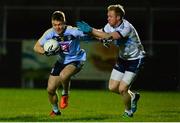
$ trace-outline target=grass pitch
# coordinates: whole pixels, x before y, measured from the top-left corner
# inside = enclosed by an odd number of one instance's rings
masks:
[[[180,96],[179,92],[153,92],[141,91],[141,96],[140,100],[138,104],[138,109],[133,118],[128,119],[124,119],[120,116],[123,114],[124,108],[122,101],[119,95],[113,93],[106,90],[79,90],[71,89],[69,101],[69,105],[67,109],[61,110],[62,115],[54,118],[49,118],[49,112],[51,111],[51,107],[48,101],[46,89],[4,89],[0,88],[0,122],[44,122],[127,122],[171,122],[180,122]]]

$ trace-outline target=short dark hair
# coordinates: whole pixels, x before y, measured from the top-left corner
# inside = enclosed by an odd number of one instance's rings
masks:
[[[125,11],[122,5],[118,4],[114,5],[112,5],[108,6],[107,10],[110,11],[115,11],[116,15],[120,16],[122,20],[123,16],[124,18],[125,12]]]
[[[61,22],[66,22],[65,14],[61,11],[57,11],[53,12],[53,13],[51,17],[52,20],[63,21]]]

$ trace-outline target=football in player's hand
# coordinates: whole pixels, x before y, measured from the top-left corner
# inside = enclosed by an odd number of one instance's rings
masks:
[[[43,47],[45,51],[45,55],[49,56],[54,55],[55,55],[59,52],[60,48],[58,41],[57,41],[53,39],[51,39],[47,40],[47,41],[44,45]]]
[[[49,39],[44,45],[43,47],[46,52],[50,52],[55,51],[58,49],[59,49],[60,46],[59,45],[58,41],[57,41],[53,39]]]

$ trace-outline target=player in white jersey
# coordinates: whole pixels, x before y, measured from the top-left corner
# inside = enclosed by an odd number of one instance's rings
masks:
[[[70,81],[72,76],[80,71],[86,58],[86,52],[82,49],[80,47],[80,43],[79,38],[85,36],[83,32],[74,27],[68,26],[66,24],[65,16],[63,12],[59,11],[55,11],[52,15],[51,19],[52,27],[53,28],[48,29],[36,43],[34,47],[34,51],[40,54],[49,56],[53,55],[57,55],[58,59],[54,65],[54,66],[51,71],[51,73],[49,77],[48,84],[47,88],[49,101],[52,105],[52,110],[50,114],[50,116],[61,115],[61,113],[59,107],[62,109],[66,108],[68,104],[68,94],[70,85]],[[55,52],[45,52],[43,48],[43,45],[50,39],[54,39],[58,41],[61,49]],[[60,85],[62,85],[63,89],[61,99],[58,106],[58,96],[56,92]]]
[[[83,21],[79,22],[77,22],[77,26],[79,29],[85,33],[92,35],[103,40],[102,40],[105,46],[110,46],[107,44],[111,42],[113,43],[117,46],[119,47],[119,54],[115,65],[111,73],[110,79],[109,82],[109,89],[113,92],[120,94],[124,103],[125,107],[125,111],[123,115],[123,117],[132,117],[135,112],[137,108],[137,102],[140,98],[140,94],[139,93],[130,91],[130,87],[140,69],[144,62],[144,56],[145,52],[137,32],[131,23],[124,19],[125,12],[123,8],[124,7],[119,4],[115,5],[110,5],[107,9],[107,18],[108,22],[103,29],[99,30],[92,27]]]

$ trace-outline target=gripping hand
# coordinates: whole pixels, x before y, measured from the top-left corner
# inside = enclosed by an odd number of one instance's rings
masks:
[[[110,48],[110,42],[106,41],[108,40],[102,39],[101,42],[102,42],[104,47],[109,48]]]
[[[56,55],[61,51],[59,46],[56,50],[47,52],[46,50],[44,53],[46,56],[52,56]]]
[[[103,46],[107,47],[105,48],[110,48],[110,44],[112,41],[112,37],[107,38],[109,39],[101,39],[101,41],[103,44]]]
[[[92,31],[92,27],[85,22],[83,21],[80,21],[76,22],[76,25],[78,29],[85,33],[91,33]]]

